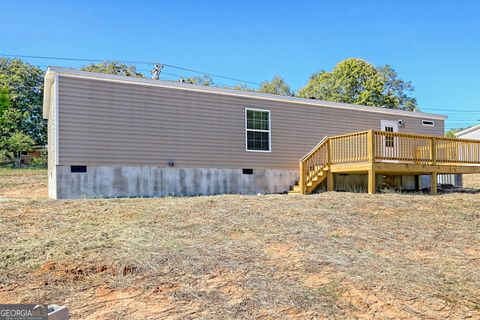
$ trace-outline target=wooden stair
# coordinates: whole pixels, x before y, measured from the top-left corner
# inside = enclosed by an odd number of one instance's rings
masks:
[[[312,193],[327,177],[327,175],[328,167],[318,166],[317,165],[314,169],[309,171],[306,178],[306,188],[305,192],[308,194]],[[292,186],[290,192],[289,190],[288,194],[291,195],[301,194],[301,189],[299,184],[297,181],[296,185]]]

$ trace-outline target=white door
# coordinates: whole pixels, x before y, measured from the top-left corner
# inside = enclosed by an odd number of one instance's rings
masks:
[[[394,137],[384,137],[382,140],[382,156],[388,158],[393,158],[390,160],[383,160],[390,162],[398,162],[398,160],[394,160],[394,158],[398,157],[399,152],[398,147],[398,139]],[[387,132],[398,132],[399,127],[398,126],[398,121],[386,120],[381,120],[381,130]]]

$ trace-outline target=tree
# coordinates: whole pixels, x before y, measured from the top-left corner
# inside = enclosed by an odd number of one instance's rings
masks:
[[[210,86],[214,85],[213,79],[209,76],[205,75],[201,76],[194,77],[182,78],[177,81],[184,83],[198,85],[206,86]]]
[[[292,96],[293,95],[289,85],[287,84],[283,78],[277,75],[277,76],[272,77],[274,78],[269,82],[270,81],[265,81],[260,84],[259,91],[260,92],[273,94],[282,95]]]
[[[416,99],[410,96],[414,89],[410,82],[406,82],[400,79],[394,69],[388,65],[380,67],[376,67],[364,60],[355,58],[350,58],[338,63],[331,72],[325,71],[321,71],[312,75],[306,86],[299,91],[300,97],[330,101],[383,107],[395,109],[410,110],[417,110],[417,105]]]
[[[416,98],[412,97],[411,95],[414,91],[414,87],[410,81],[406,82],[399,78],[397,72],[390,65],[386,65],[377,68],[377,69],[383,78],[384,84],[383,96],[384,98],[383,105],[389,108],[396,109],[400,109],[412,111],[414,110],[418,110]]]
[[[0,128],[0,143],[19,131],[31,137],[37,145],[45,145],[47,140],[46,135],[47,128],[45,119],[43,119],[42,109],[44,72],[40,69],[18,59],[14,59],[0,58],[0,84],[1,92],[0,97],[2,125]]]
[[[12,104],[9,94],[9,92],[8,87],[5,86],[0,88],[0,125],[2,124],[3,120],[3,116],[6,110],[10,108]]]
[[[445,132],[445,135],[446,137],[455,138],[455,134],[466,129],[467,128],[454,128],[452,129],[451,129]]]
[[[24,120],[28,118],[29,113],[25,111],[23,113],[19,110],[12,107],[13,104],[10,98],[8,87],[2,87],[0,90],[0,146],[2,150],[6,153],[13,151],[8,149],[8,145],[7,141],[13,134],[17,132],[20,125]]]
[[[124,76],[139,77],[143,79],[144,75],[136,71],[136,66],[132,65],[127,65],[119,62],[113,61],[104,61],[99,63],[87,65],[82,67],[81,70],[85,71],[101,73],[116,75]]]
[[[228,89],[244,91],[256,91],[255,89],[251,88],[244,84],[237,84],[233,86],[225,86],[224,88]]]
[[[21,132],[17,131],[4,142],[4,146],[1,149],[9,151],[14,154],[15,162],[16,165],[20,165],[21,151],[30,151],[34,147],[35,143],[31,137]],[[7,152],[6,155],[10,155]]]

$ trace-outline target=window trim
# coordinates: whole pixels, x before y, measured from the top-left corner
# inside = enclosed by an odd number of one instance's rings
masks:
[[[245,126],[245,151],[250,152],[256,152],[267,153],[272,152],[271,137],[272,135],[271,130],[272,132],[271,123],[271,110],[265,109],[249,108],[245,108],[244,116]],[[252,129],[248,129],[247,122],[248,120],[247,115],[247,111],[253,111],[268,112],[269,128],[269,130]],[[267,150],[249,150],[248,147],[248,131],[264,132],[268,132],[269,136],[268,142],[269,144],[269,149]]]
[[[435,121],[433,120],[427,120],[423,119],[422,121],[422,125],[425,126],[434,127],[435,125]],[[430,123],[425,123],[428,122]]]

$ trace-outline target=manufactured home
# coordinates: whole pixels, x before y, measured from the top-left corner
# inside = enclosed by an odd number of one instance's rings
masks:
[[[443,140],[445,116],[315,100],[186,84],[176,82],[93,73],[51,66],[46,73],[43,112],[48,121],[48,155],[49,197],[55,198],[106,197],[151,197],[169,195],[253,194],[262,193],[309,193],[323,186],[329,190],[336,190],[354,182],[367,185],[370,192],[382,187],[383,179],[391,173],[397,176],[413,177],[421,174],[454,173],[463,168],[443,159],[448,142]],[[418,187],[413,179],[404,179],[403,184]]]

